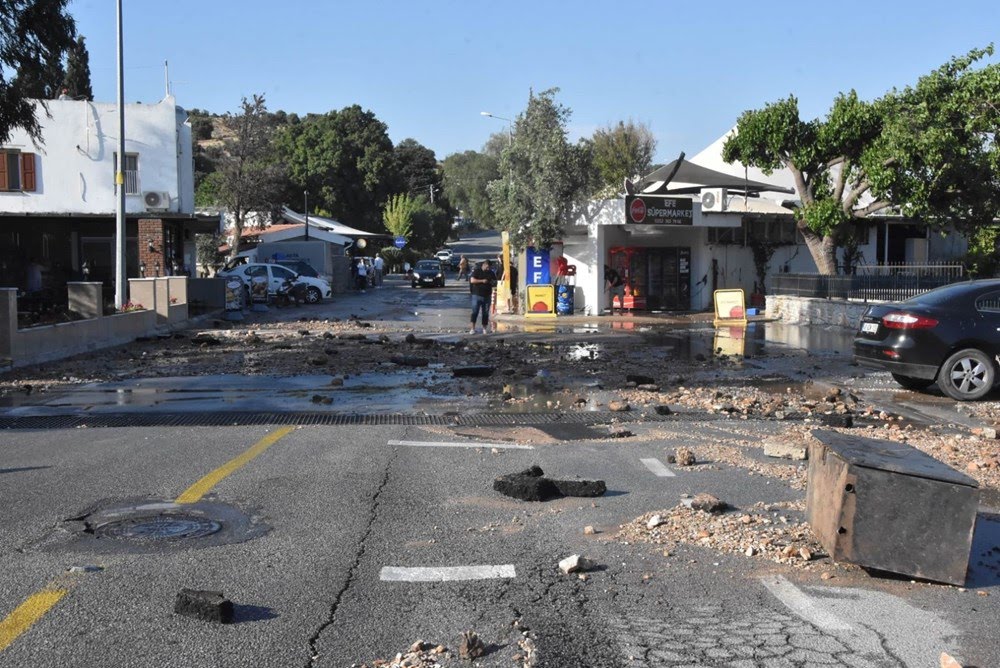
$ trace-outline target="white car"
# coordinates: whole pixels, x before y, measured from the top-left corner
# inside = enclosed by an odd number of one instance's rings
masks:
[[[306,302],[312,304],[318,303],[324,298],[330,298],[332,294],[332,289],[329,283],[322,279],[300,275],[285,267],[277,264],[249,263],[218,272],[217,276],[238,276],[249,286],[254,276],[266,276],[268,281],[268,294],[273,296],[286,280],[306,285]]]
[[[435,256],[439,261],[446,264],[450,264],[452,260],[453,255],[453,251],[450,249],[444,249],[437,252]]]

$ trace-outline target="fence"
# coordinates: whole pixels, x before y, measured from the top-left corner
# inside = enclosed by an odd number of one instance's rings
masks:
[[[771,277],[770,294],[831,299],[852,299],[866,301],[897,301],[909,298],[935,288],[964,280],[965,270],[962,264],[933,264],[919,265],[902,264],[898,265],[862,265],[855,268],[855,273],[848,275],[793,274],[778,274]]]

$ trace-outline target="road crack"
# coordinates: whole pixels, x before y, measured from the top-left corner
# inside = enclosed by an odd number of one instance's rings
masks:
[[[326,630],[333,625],[338,609],[346,592],[357,578],[357,573],[366,551],[366,544],[372,532],[379,513],[380,498],[388,483],[392,465],[398,453],[398,449],[394,449],[387,462],[381,481],[372,497],[367,523],[358,543],[353,562],[342,586],[335,596],[326,619],[317,629],[309,640],[309,659],[305,668],[315,668],[320,657],[317,646],[320,638]]]

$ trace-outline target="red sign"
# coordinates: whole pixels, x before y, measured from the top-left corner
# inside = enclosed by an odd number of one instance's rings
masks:
[[[629,209],[631,218],[633,222],[638,223],[642,222],[646,216],[646,207],[645,203],[642,199],[636,198],[631,204]]]

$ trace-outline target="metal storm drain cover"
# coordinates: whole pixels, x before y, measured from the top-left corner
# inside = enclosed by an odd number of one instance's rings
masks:
[[[223,527],[220,522],[211,519],[186,515],[165,514],[156,516],[131,518],[102,525],[94,529],[94,534],[99,537],[106,537],[130,540],[148,541],[194,539],[201,538],[217,533]]]
[[[29,548],[47,551],[65,551],[99,553],[154,553],[194,549],[244,542],[265,534],[270,528],[257,517],[231,505],[210,501],[185,504],[155,499],[133,499],[124,501],[99,503],[76,516],[65,519],[43,538],[29,544]]]

